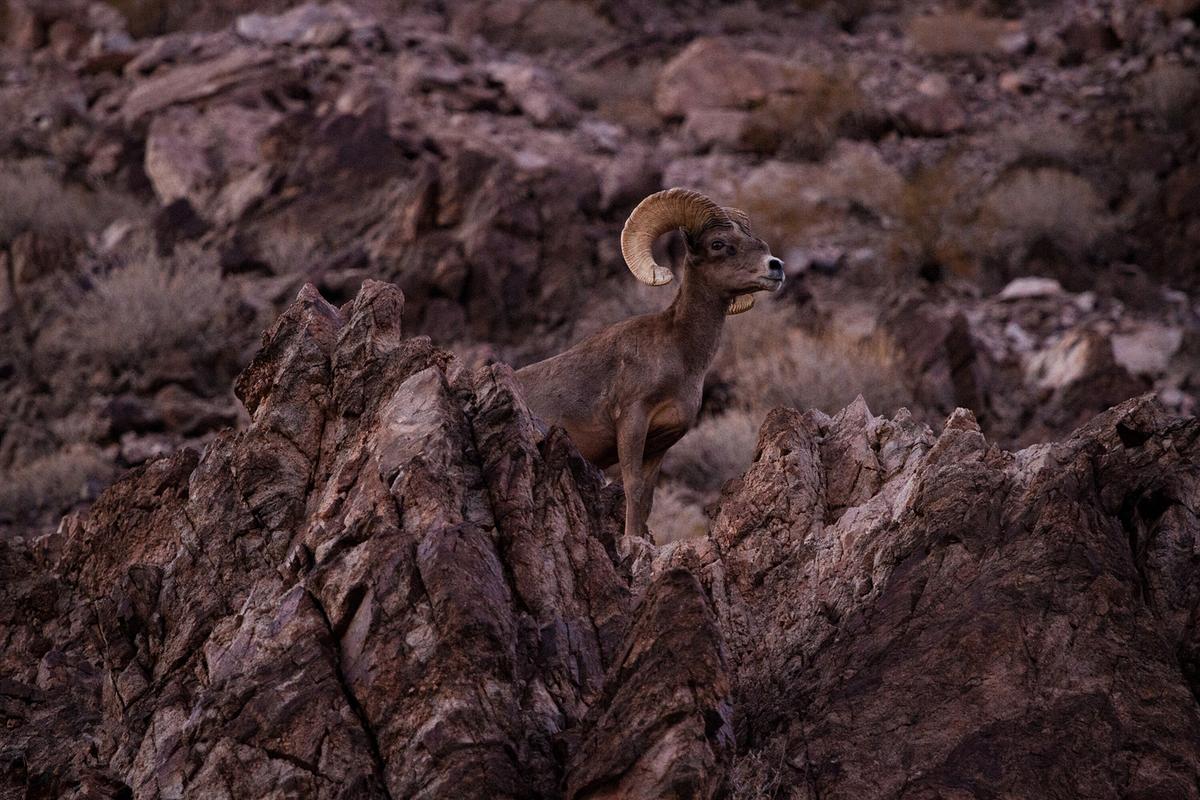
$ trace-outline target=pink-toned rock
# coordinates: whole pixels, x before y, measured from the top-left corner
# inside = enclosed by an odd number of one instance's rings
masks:
[[[967,125],[967,115],[960,102],[950,94],[936,96],[923,95],[915,97],[902,105],[897,113],[897,121],[901,129],[909,133],[920,136],[944,136],[960,131]]]
[[[659,77],[655,93],[655,109],[665,117],[685,116],[691,110],[701,108],[742,108],[763,100],[770,88],[764,79],[763,71],[752,66],[728,43],[719,39],[704,38],[696,40],[671,60],[663,69]]]
[[[275,58],[271,51],[253,47],[238,47],[220,56],[207,61],[175,67],[136,85],[125,100],[121,113],[128,124],[134,124],[170,106],[210,97],[233,87],[259,79],[270,72],[269,66]]]
[[[1200,599],[1200,586],[1186,565],[1197,542],[1196,515],[1179,502],[1193,488],[1194,443],[1176,451],[1181,436],[1191,442],[1200,422],[1170,418],[1154,401],[1142,397],[1102,414],[1062,442],[1008,454],[987,443],[970,412],[955,411],[937,437],[903,413],[889,422],[853,406],[834,418],[777,409],[762,427],[755,466],[725,490],[709,543],[681,546],[660,557],[660,570],[686,564],[711,592],[736,671],[734,704],[742,746],[732,772],[738,786],[799,786],[801,797],[844,798],[953,795],[966,785],[973,795],[1037,796],[1053,786],[1068,796],[1118,796],[1111,786],[1128,778],[1130,791],[1148,796],[1196,797],[1200,758],[1193,744],[1200,729],[1194,670],[1178,668],[1199,646],[1189,619]],[[904,733],[880,737],[899,722]],[[1161,768],[1137,769],[1147,757]]]
[[[559,126],[573,123],[579,115],[579,111],[571,101],[562,94],[549,72],[527,64],[495,62],[487,66],[488,72],[492,79],[500,83],[519,108],[536,124],[543,126]]]
[[[647,788],[690,787],[691,796],[713,796],[731,754],[728,666],[708,599],[687,573],[665,576],[639,603],[615,554],[623,499],[557,430],[547,432],[527,412],[508,366],[485,367],[472,375],[427,341],[401,336],[402,295],[392,286],[368,281],[352,304],[338,312],[308,286],[274,325],[235,388],[253,419],[245,431],[220,434],[199,456],[190,450],[146,463],[110,489],[87,517],[68,518],[49,554],[51,571],[38,573],[20,545],[0,541],[4,684],[0,683],[10,720],[5,749],[23,755],[0,763],[0,787],[31,781],[55,789],[85,780],[146,796],[230,794],[256,797],[292,789],[312,797],[432,797],[555,796],[567,772]],[[41,722],[53,713],[65,728]]]
[[[184,198],[207,220],[221,224],[233,222],[265,194],[270,184],[270,164],[264,163],[262,145],[269,131],[280,120],[280,113],[271,110],[246,108],[238,104],[212,105],[202,112],[189,106],[176,107],[156,116],[150,126],[146,146],[145,169],[162,206]]]

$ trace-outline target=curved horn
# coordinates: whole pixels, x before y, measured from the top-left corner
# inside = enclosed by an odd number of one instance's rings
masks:
[[[751,294],[743,294],[735,297],[728,305],[725,312],[727,316],[743,313],[753,307],[756,298]]]
[[[748,215],[743,211],[739,209],[731,207],[725,207],[724,210],[728,218],[740,227],[748,234],[753,234]]]
[[[702,194],[681,188],[674,188],[658,192],[646,198],[635,208],[626,222],[621,235],[622,253],[628,267],[639,280],[650,285],[663,285],[674,279],[671,270],[656,263],[653,258],[651,247],[657,237],[673,229],[682,228],[693,234],[714,221],[729,221],[722,208]]]

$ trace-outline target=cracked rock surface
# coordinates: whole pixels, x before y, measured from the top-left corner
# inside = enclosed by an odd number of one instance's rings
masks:
[[[988,444],[970,412],[955,411],[939,434],[907,417],[875,418],[860,400],[834,417],[779,408],[766,418],[753,467],[726,486],[707,538],[658,547],[620,542],[622,497],[564,436],[529,415],[507,365],[471,369],[400,327],[404,296],[391,285],[370,281],[340,310],[308,286],[274,324],[235,388],[252,421],[207,445],[150,461],[109,488],[86,514],[67,517],[54,535],[0,542],[0,797],[123,797],[660,798],[1200,797],[1200,640],[1196,630],[1200,427],[1143,396],[1108,410],[1062,441],[1010,453]]]

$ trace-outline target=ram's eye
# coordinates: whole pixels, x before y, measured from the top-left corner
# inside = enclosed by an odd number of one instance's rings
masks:
[[[716,240],[711,243],[710,248],[714,251],[719,251],[725,248],[725,243],[720,240]]]

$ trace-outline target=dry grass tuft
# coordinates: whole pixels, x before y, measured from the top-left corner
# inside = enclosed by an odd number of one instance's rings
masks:
[[[979,276],[981,258],[967,230],[976,207],[973,196],[978,189],[952,156],[915,172],[898,193],[897,212],[898,226],[890,241],[890,260],[898,270],[907,270],[909,275],[927,265],[934,264],[959,277],[975,278]]]
[[[1111,226],[1111,220],[1101,198],[1087,180],[1066,170],[1054,167],[1042,167],[1034,169],[1018,169],[1000,181],[982,199],[978,221],[982,233],[989,237],[992,250],[996,252],[1026,251],[1039,242],[1050,242],[1058,250],[1072,257],[1081,257]]]
[[[1133,83],[1133,93],[1139,105],[1173,127],[1182,127],[1189,121],[1193,120],[1195,103],[1200,97],[1200,71],[1180,64],[1164,63],[1155,66]]]
[[[875,413],[887,414],[912,402],[894,348],[881,334],[861,340],[836,332],[820,335],[811,334],[798,327],[793,311],[787,307],[764,304],[763,308],[730,322],[726,344],[718,357],[717,370],[735,384],[734,396],[740,406],[761,416],[773,407],[814,408],[833,414],[862,394]]]
[[[215,260],[188,253],[166,260],[148,254],[96,278],[91,290],[83,294],[59,326],[39,341],[39,353],[51,360],[71,355],[96,367],[107,366],[116,369],[142,367],[155,358],[178,350],[193,358],[204,358],[228,345],[224,333],[228,286],[223,283]]]
[[[667,452],[663,465],[663,474],[697,492],[712,493],[718,491],[725,482],[744,473],[753,460],[761,417],[745,409],[733,409],[721,415],[704,419]]]
[[[115,470],[111,462],[97,448],[85,445],[74,445],[26,463],[0,476],[0,520],[25,524],[34,523],[40,515],[64,513],[79,502],[93,499],[115,476]]]
[[[786,754],[781,740],[777,739],[765,750],[756,750],[737,757],[732,766],[729,779],[731,800],[764,800],[797,796],[785,791],[784,780],[786,776]]]
[[[66,186],[45,166],[35,161],[13,161],[0,166],[0,197],[4,198],[0,205],[0,244],[6,244],[23,232],[34,231],[50,236],[81,236],[88,231],[97,229],[111,219],[113,204],[107,195],[92,194],[72,186]]]
[[[709,523],[703,509],[703,504],[693,493],[677,484],[670,482],[662,482],[655,490],[653,507],[647,525],[653,536],[656,544],[661,545],[671,542],[703,537],[707,535]]]

